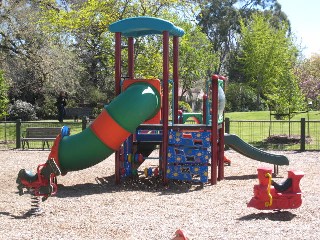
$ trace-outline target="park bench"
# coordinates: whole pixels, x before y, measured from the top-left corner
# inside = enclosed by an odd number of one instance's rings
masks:
[[[41,141],[42,143],[42,150],[43,148],[43,151],[46,144],[49,149],[49,141],[54,141],[56,138],[59,133],[60,135],[61,129],[60,127],[30,127],[26,128],[26,133],[24,137],[23,135],[21,139],[22,147],[24,150],[26,143],[28,148],[29,148],[29,142],[32,141]]]

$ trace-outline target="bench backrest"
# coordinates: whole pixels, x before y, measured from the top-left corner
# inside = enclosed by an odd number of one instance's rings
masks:
[[[59,133],[60,135],[61,129],[62,128],[56,127],[29,127],[31,128],[26,128],[26,138],[56,138]]]

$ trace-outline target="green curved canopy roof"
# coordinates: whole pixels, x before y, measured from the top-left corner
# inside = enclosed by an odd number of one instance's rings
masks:
[[[108,29],[112,32],[120,32],[123,36],[128,37],[136,37],[149,35],[156,34],[161,34],[165,31],[168,31],[170,35],[175,36],[182,37],[184,34],[184,30],[176,26],[172,23],[168,21],[158,18],[142,16],[143,17],[134,17],[121,20],[111,24]]]

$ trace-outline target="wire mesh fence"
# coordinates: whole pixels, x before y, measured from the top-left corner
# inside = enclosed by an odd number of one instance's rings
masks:
[[[251,121],[237,121],[226,119],[226,128],[228,133],[235,134],[253,146],[264,149],[283,150],[320,150],[320,121],[305,121],[305,119],[301,119],[300,121]]]
[[[226,118],[225,125],[226,132],[237,135],[245,141],[254,146],[262,149],[285,150],[320,150],[320,121],[306,121],[301,119],[300,121],[236,121]],[[61,127],[65,125],[70,127],[72,135],[80,132],[88,126],[91,122],[84,119],[82,121],[76,122],[68,122],[60,123],[56,121],[32,121],[26,122],[4,121],[0,121],[0,149],[12,149],[22,146],[16,141],[20,141],[24,135],[27,127]],[[30,142],[28,147],[35,149],[42,149],[42,142]]]
[[[14,148],[16,143],[16,122],[2,121],[4,122],[0,122],[0,149],[10,148]]]
[[[71,134],[75,134],[81,132],[83,127],[83,122],[66,122],[62,123],[55,121],[0,121],[0,149],[9,149],[20,148],[21,146],[20,141],[21,143],[21,137],[24,137],[26,134],[26,129],[33,127],[41,127],[45,128],[50,127],[61,127],[65,125],[71,128]],[[29,141],[29,149],[42,149],[42,145],[43,145],[41,141]],[[52,146],[53,141],[50,141]]]

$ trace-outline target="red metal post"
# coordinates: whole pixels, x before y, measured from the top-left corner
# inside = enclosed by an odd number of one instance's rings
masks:
[[[121,34],[120,32],[116,32],[115,35],[115,93],[116,95],[120,94],[121,90],[120,88],[121,76]]]
[[[217,144],[218,138],[218,131],[217,127],[218,123],[218,78],[220,78],[216,75],[213,75],[211,85],[212,93],[211,122],[212,126],[211,127],[211,184],[213,185],[217,183],[217,168],[218,160],[218,142]]]
[[[134,79],[134,41],[133,37],[129,37],[128,40],[128,76],[130,79]]]
[[[162,168],[163,184],[167,184],[168,181],[166,173],[167,167],[167,162],[168,140],[168,96],[169,92],[168,88],[169,74],[169,32],[164,30],[163,35],[163,83],[162,114],[163,133],[162,152]]]
[[[120,88],[121,82],[121,34],[120,32],[116,32],[115,35],[115,94],[116,96],[120,94],[121,90]],[[115,154],[115,178],[116,184],[119,184],[120,182],[120,151],[116,151]]]
[[[223,115],[223,120],[221,128],[219,130],[219,160],[218,167],[219,165],[218,172],[218,179],[219,181],[224,179],[224,136],[225,128],[224,121],[224,117]],[[226,78],[222,76],[220,76],[219,79],[222,80],[223,80],[223,89],[225,89],[225,82]],[[224,113],[223,114],[224,116]]]
[[[173,103],[174,109],[174,120],[173,118],[174,124],[177,124],[178,122],[178,103],[179,77],[179,37],[175,36],[173,38],[173,70],[174,94],[173,98],[174,104]]]
[[[132,37],[128,37],[128,75],[129,79],[134,79],[134,38]],[[132,135],[127,139],[127,142],[132,148],[133,144],[133,135]]]
[[[207,104],[208,98],[206,94],[204,94],[203,97],[203,117],[202,122],[203,124],[207,124],[207,106],[206,108]]]

